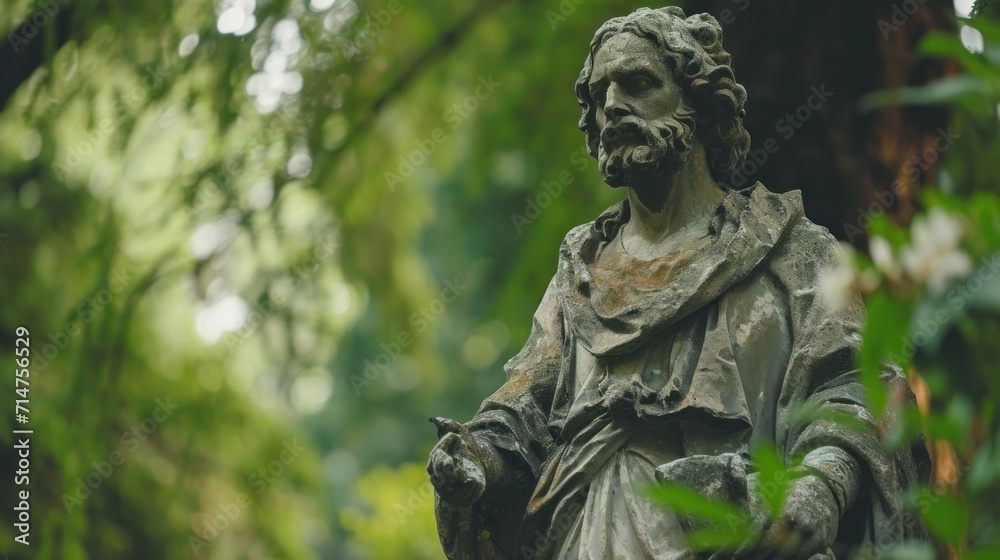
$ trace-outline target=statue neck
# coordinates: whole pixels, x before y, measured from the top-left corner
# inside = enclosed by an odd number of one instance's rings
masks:
[[[628,194],[631,216],[622,233],[635,243],[655,245],[679,232],[701,230],[703,225],[706,229],[715,209],[723,198],[722,190],[715,184],[707,165],[704,150],[698,149],[672,176],[644,185],[628,188]]]

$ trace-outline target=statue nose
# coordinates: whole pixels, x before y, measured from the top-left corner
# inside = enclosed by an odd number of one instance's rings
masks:
[[[610,121],[632,114],[627,106],[622,102],[619,88],[613,83],[608,89],[606,93],[606,98],[603,110],[606,118]]]

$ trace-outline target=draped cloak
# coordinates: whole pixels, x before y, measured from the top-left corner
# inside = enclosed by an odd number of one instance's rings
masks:
[[[915,520],[902,512],[902,491],[925,479],[929,462],[922,438],[895,454],[885,452],[879,441],[880,425],[871,413],[854,366],[864,316],[860,300],[843,310],[830,307],[817,292],[821,274],[837,263],[838,244],[827,230],[805,219],[799,191],[773,194],[758,183],[748,194],[726,193],[705,236],[653,261],[634,260],[622,251],[608,251],[630,216],[627,200],[615,205],[592,222],[570,230],[560,248],[558,268],[535,315],[532,330],[522,350],[504,366],[508,381],[485,401],[467,426],[480,442],[493,446],[510,466],[509,479],[491,487],[477,505],[458,507],[437,498],[436,511],[441,542],[449,559],[537,558],[694,558],[671,511],[651,505],[640,493],[659,465],[684,456],[747,452],[758,442],[772,442],[787,461],[816,447],[832,445],[848,451],[861,465],[866,477],[853,507],[842,515],[837,543],[827,559],[851,549],[876,548],[919,535]],[[890,368],[882,377],[891,394],[912,398],[902,372]],[[802,415],[803,409],[850,416],[863,429],[830,420],[830,414]]]

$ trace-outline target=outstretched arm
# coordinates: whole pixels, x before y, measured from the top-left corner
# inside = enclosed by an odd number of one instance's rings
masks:
[[[474,438],[502,458],[499,464],[506,465],[487,477],[488,482],[493,478],[510,481],[513,477],[534,479],[553,446],[553,439],[548,427],[553,398],[562,363],[565,337],[562,310],[554,279],[550,284],[534,316],[532,330],[522,350],[505,365],[507,380],[496,392],[485,400],[476,415],[467,425]],[[518,476],[518,471],[527,471]]]
[[[464,425],[449,419],[432,419],[438,427],[440,440],[431,453],[428,469],[438,494],[437,513],[440,538],[449,558],[482,558],[503,557],[496,551],[514,542],[526,501],[544,462],[553,446],[553,440],[548,428],[548,422],[563,355],[564,333],[562,312],[554,280],[549,286],[535,315],[531,333],[522,350],[505,365],[507,382],[484,402],[472,420]]]

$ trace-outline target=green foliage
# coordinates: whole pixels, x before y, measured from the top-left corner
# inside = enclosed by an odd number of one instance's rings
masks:
[[[742,544],[752,541],[755,537],[752,519],[744,510],[732,504],[708,498],[688,487],[680,484],[663,484],[649,489],[648,493],[651,500],[671,509],[679,516],[687,516],[698,521],[695,528],[687,533],[688,543],[693,549],[702,551],[725,550],[734,550]]]
[[[928,528],[937,537],[948,543],[956,544],[960,542],[964,533],[969,516],[968,508],[963,502],[951,497],[941,497],[924,514],[923,518]],[[925,490],[923,494],[928,495],[931,490]]]
[[[880,415],[884,412],[887,402],[887,395],[881,380],[881,373],[885,365],[885,358],[895,361],[899,366],[903,360],[900,356],[900,341],[905,341],[909,316],[906,302],[898,301],[881,294],[874,294],[867,304],[869,313],[858,358],[862,371],[862,379],[869,397],[873,411]]]
[[[764,527],[778,520],[781,514],[789,493],[792,481],[806,476],[810,472],[799,468],[800,457],[787,464],[773,444],[764,442],[755,446],[751,454],[750,476],[755,480],[748,482],[748,490],[753,493],[745,504],[735,504],[709,497],[690,487],[677,483],[665,483],[648,488],[645,493],[652,501],[670,509],[684,520],[688,542],[693,549],[702,551],[736,550],[744,547],[749,550],[759,543]],[[762,511],[752,511],[760,506]]]
[[[341,513],[341,520],[345,528],[353,534],[358,553],[367,558],[395,558],[436,559],[442,556],[436,529],[433,509],[434,503],[433,487],[428,480],[425,467],[420,464],[404,464],[395,470],[381,465],[371,470],[358,480],[357,487],[360,505],[345,508]]]
[[[761,496],[771,518],[777,518],[781,511],[787,497],[789,485],[789,476],[785,475],[787,468],[783,459],[774,446],[763,442],[755,449],[754,460],[761,480],[770,481],[769,492],[761,488]]]
[[[962,475],[951,493],[944,487],[929,486],[919,492],[920,515],[929,531],[942,543],[968,558],[994,557],[998,547],[996,502],[1000,488],[996,463],[997,404],[1000,400],[1000,384],[995,377],[1000,317],[1000,171],[993,161],[1000,145],[1000,130],[996,110],[1000,97],[1000,25],[982,17],[962,22],[981,33],[985,44],[980,53],[967,49],[957,37],[935,35],[924,39],[919,50],[923,55],[953,58],[961,64],[966,73],[919,88],[874,94],[866,100],[868,107],[890,102],[947,103],[954,109],[957,133],[972,137],[947,155],[940,179],[942,189],[925,193],[921,201],[927,213],[917,217],[911,229],[893,226],[888,220],[873,221],[871,259],[855,256],[859,273],[872,279],[866,301],[869,313],[860,360],[869,389],[880,361],[888,359],[906,367],[914,366],[930,387],[930,409],[922,414],[909,404],[897,416],[899,424],[889,430],[885,442],[890,449],[898,447],[921,429],[932,440],[949,443],[956,451]],[[935,273],[948,268],[960,273],[935,287],[933,279],[922,280],[912,264],[915,245],[940,244],[924,268]],[[919,549],[905,546],[886,554],[892,558],[924,555]],[[869,394],[874,404],[888,405],[884,392],[874,391]],[[955,245],[947,249],[950,230],[957,226],[961,230]]]
[[[39,353],[53,344],[45,369],[32,374],[33,397],[43,404],[31,422],[38,431],[33,496],[40,558],[192,557],[191,537],[243,492],[253,500],[200,554],[198,558],[351,558],[384,545],[340,524],[344,508],[366,507],[359,484],[376,465],[422,462],[435,431],[423,420],[432,413],[464,419],[503,381],[502,364],[523,342],[566,230],[594,217],[621,196],[603,185],[585,151],[572,87],[580,67],[551,61],[579,61],[596,23],[641,5],[588,2],[567,11],[557,4],[502,1],[421,2],[264,0],[240,2],[82,0],[57,3],[70,17],[71,39],[63,44],[55,24],[41,25],[28,44],[44,44],[45,62],[12,96],[0,115],[0,267],[0,288],[13,295],[0,312],[1,353],[9,357],[8,335],[17,324],[28,325]],[[124,430],[148,417],[156,399],[170,396],[182,406],[77,509],[66,513],[61,499],[116,448]],[[247,481],[294,437],[310,448],[259,496]],[[12,31],[48,3],[21,0],[0,9],[0,27]],[[123,268],[134,276],[98,313],[88,306]],[[249,4],[241,31],[220,32],[223,11]],[[0,554],[11,554],[11,524],[4,523]],[[422,538],[433,540],[428,510],[420,510]],[[62,349],[48,335],[61,339],[71,321],[76,326]],[[443,304],[446,282],[458,286],[458,296]]]

